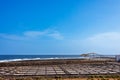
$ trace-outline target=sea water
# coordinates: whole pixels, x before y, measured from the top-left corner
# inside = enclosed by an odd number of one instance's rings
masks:
[[[16,61],[29,60],[43,60],[56,59],[79,59],[83,58],[79,55],[0,55],[0,62],[5,62]]]

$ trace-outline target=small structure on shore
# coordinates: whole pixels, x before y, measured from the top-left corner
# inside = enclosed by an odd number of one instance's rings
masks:
[[[119,62],[120,62],[120,55],[117,55],[116,57],[116,61]]]

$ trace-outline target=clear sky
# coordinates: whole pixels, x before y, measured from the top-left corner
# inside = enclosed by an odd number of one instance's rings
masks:
[[[59,55],[78,54],[90,52],[95,52],[101,54],[120,54],[120,0],[0,0],[0,54],[36,54],[43,55],[54,54]]]

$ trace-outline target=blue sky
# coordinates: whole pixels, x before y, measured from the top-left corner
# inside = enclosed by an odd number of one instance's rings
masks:
[[[46,55],[50,54],[67,55],[82,54],[80,53],[95,52],[101,54],[120,54],[120,5],[120,0],[0,0],[0,54],[27,54]]]

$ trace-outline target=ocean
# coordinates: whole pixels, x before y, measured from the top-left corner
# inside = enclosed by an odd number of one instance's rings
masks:
[[[43,60],[56,59],[79,59],[83,58],[79,56],[81,55],[0,55],[0,62],[5,62],[16,61],[29,60]]]
[[[57,59],[80,59],[85,58],[80,56],[81,55],[0,55],[0,62],[4,62],[17,61],[30,60],[44,60]],[[115,58],[115,55],[98,55],[100,56],[96,56],[96,58],[100,58],[98,57],[105,58],[103,57],[107,58],[105,57],[114,58]]]

